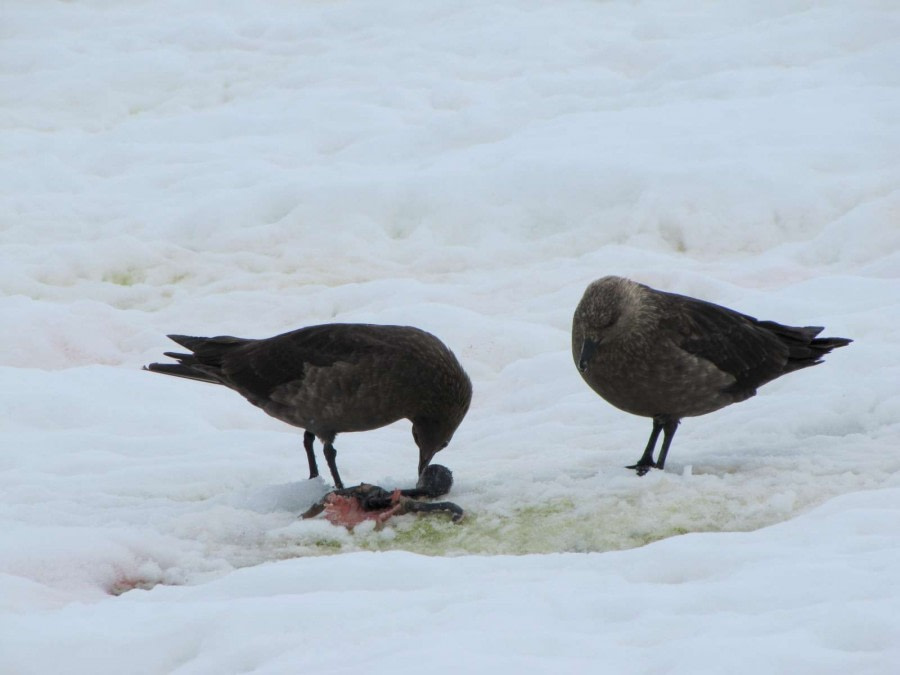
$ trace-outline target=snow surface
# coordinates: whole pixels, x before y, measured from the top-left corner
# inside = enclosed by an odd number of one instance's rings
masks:
[[[422,670],[437,673],[896,673],[900,667],[900,5],[894,1],[599,2],[115,1],[7,0],[0,9],[0,567],[0,673],[326,673]],[[271,419],[228,390],[140,371],[171,347],[165,333],[258,337],[329,320],[413,324],[436,333],[455,351],[475,382],[473,408],[439,462],[454,469],[452,499],[468,510],[463,524],[404,515],[379,532],[363,524],[354,533],[297,515],[329,488],[322,480],[307,481],[300,432]],[[755,399],[681,425],[665,471],[639,478],[622,467],[639,457],[651,424],[611,408],[584,386],[571,361],[570,317],[586,284],[604,274],[618,274],[781,322],[826,326],[826,333],[856,340],[822,365],[766,385]],[[340,470],[347,484],[413,485],[417,455],[406,421],[381,430],[338,437]]]

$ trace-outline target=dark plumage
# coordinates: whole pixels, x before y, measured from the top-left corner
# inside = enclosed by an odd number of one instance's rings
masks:
[[[794,327],[757,319],[709,302],[656,290],[621,277],[607,276],[589,285],[575,312],[572,333],[572,352],[578,370],[591,388],[611,404],[627,412],[653,418],[653,429],[644,453],[633,467],[641,476],[654,467],[662,469],[680,418],[706,414],[756,395],[756,388],[789,372],[818,364],[832,349],[850,344],[847,338],[817,338],[822,327]],[[656,463],[652,457],[660,430],[665,437]]]
[[[179,362],[175,364],[150,363],[146,370],[219,384],[235,390],[271,416],[305,430],[304,441],[311,478],[319,475],[312,444],[317,436],[323,444],[325,456],[336,487],[344,488],[335,463],[334,439],[337,433],[372,430],[405,418],[411,420],[413,435],[419,450],[419,476],[437,452],[446,446],[468,410],[472,393],[471,381],[451,351],[436,337],[414,327],[360,324],[326,324],[301,329],[265,339],[246,339],[227,336],[211,337],[167,336],[193,353],[165,353]]]

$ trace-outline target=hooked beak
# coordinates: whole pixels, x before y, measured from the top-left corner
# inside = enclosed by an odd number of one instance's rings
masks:
[[[435,454],[447,446],[449,442],[445,442],[441,446],[434,448],[420,448],[419,477],[421,477],[433,458]]]
[[[432,458],[434,453],[427,453],[423,450],[420,450],[420,458],[418,470],[418,476],[422,476],[423,473],[429,464]]]
[[[589,362],[595,354],[598,346],[597,342],[586,337],[583,342],[582,348],[578,363],[578,370],[583,373],[586,371]]]

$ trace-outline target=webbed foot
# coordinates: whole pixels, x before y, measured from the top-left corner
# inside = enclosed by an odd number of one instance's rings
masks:
[[[636,464],[627,466],[626,468],[635,470],[638,476],[642,476],[647,474],[652,468],[658,468],[656,463],[643,463],[639,462]]]

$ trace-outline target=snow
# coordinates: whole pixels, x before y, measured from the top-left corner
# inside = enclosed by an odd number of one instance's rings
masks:
[[[62,2],[9,0],[0,11],[0,324],[0,673],[333,673],[425,668],[432,672],[802,673],[895,673],[900,658],[900,242],[900,6],[890,1],[449,2]],[[450,446],[435,459],[455,472],[450,499],[468,510],[464,522],[403,515],[380,531],[365,523],[353,532],[297,516],[330,488],[324,480],[308,480],[300,432],[264,415],[231,391],[140,371],[171,347],[166,333],[258,337],[329,320],[414,324],[441,336],[474,379],[473,406]],[[665,470],[639,478],[622,467],[640,457],[651,423],[611,408],[585,387],[572,362],[568,337],[572,312],[588,282],[613,273],[787,323],[826,326],[825,334],[855,339],[821,365],[770,383],[754,399],[681,424]],[[406,421],[376,431],[338,436],[338,460],[345,482],[412,487],[418,457]]]

